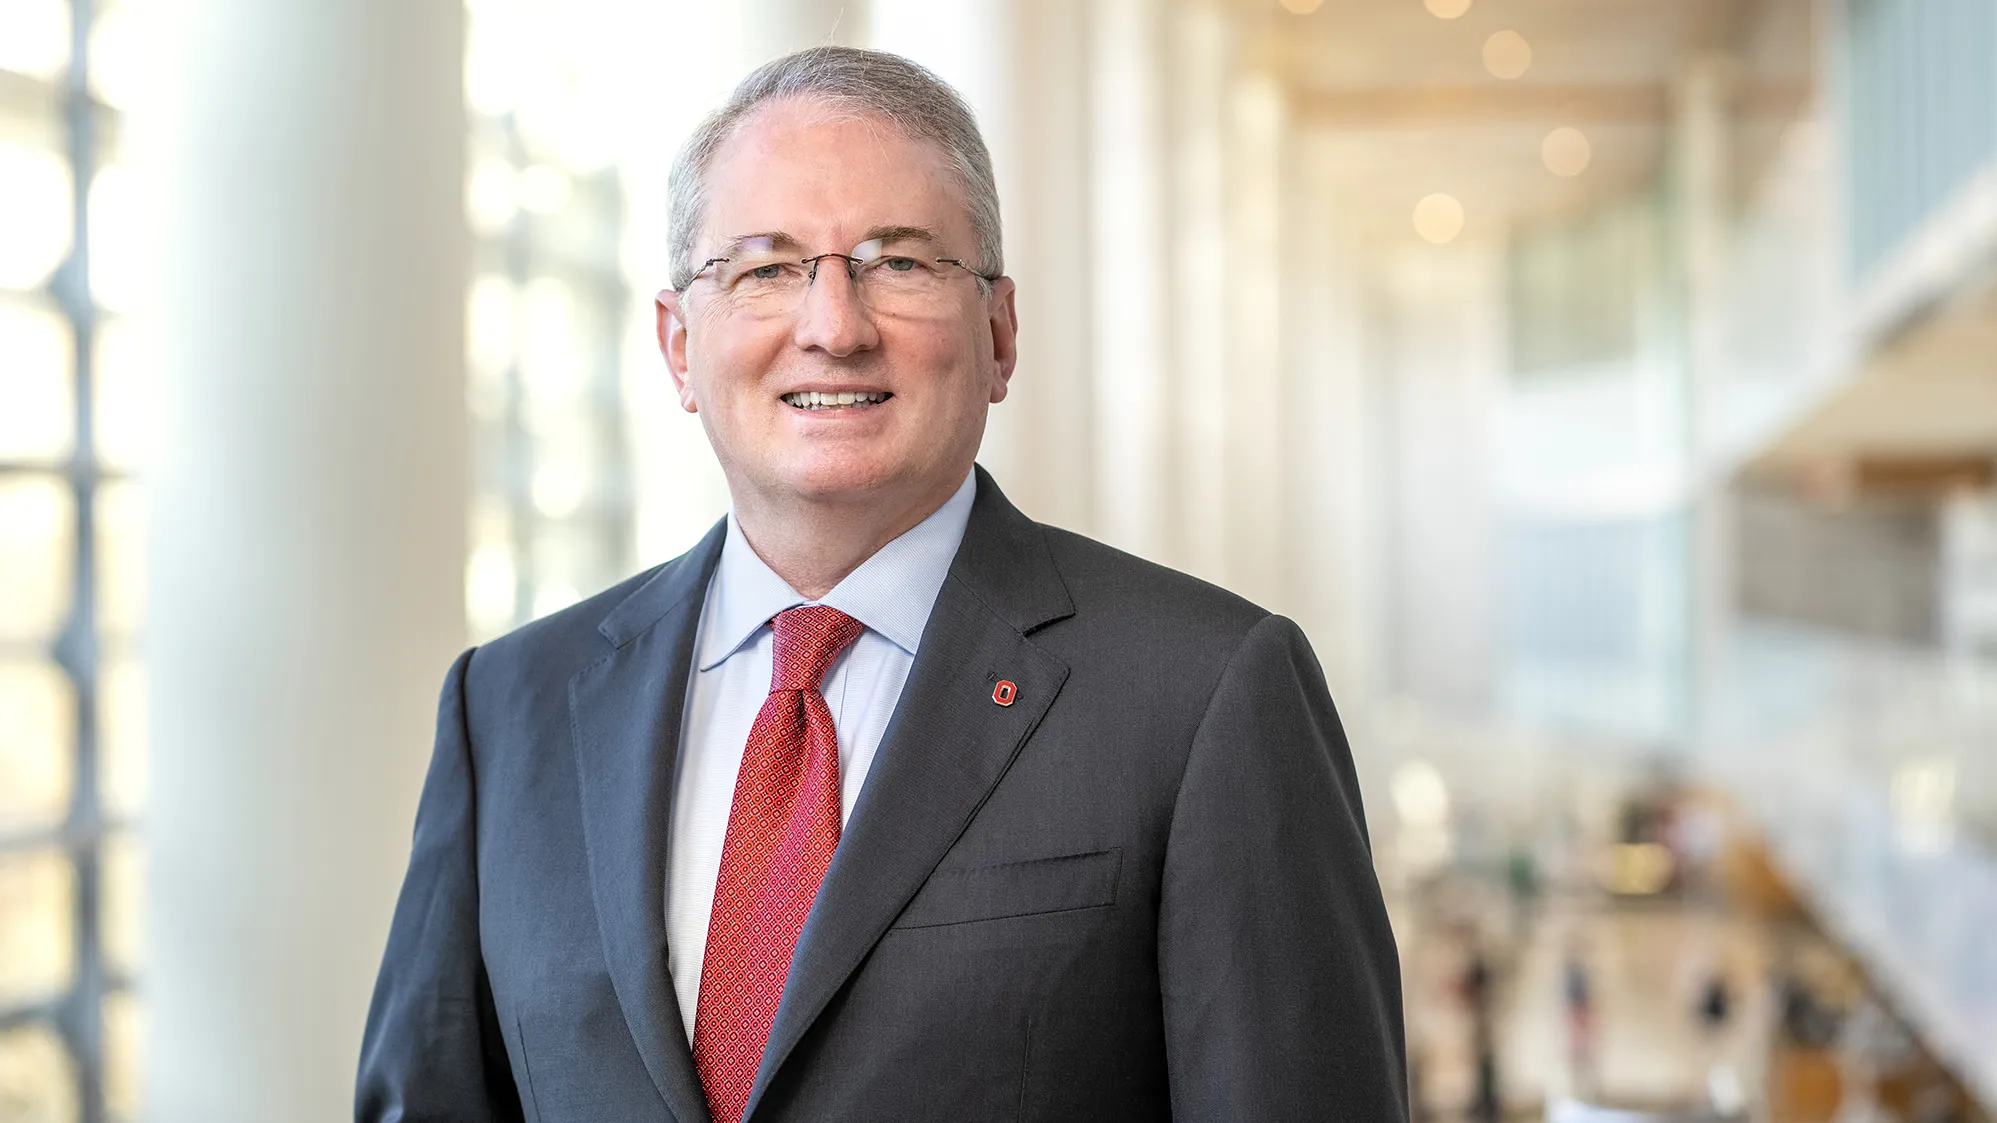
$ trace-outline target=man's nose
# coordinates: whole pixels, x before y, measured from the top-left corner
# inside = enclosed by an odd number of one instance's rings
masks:
[[[808,287],[796,320],[794,340],[799,347],[821,349],[836,357],[842,357],[877,346],[879,339],[875,324],[861,297],[858,279],[849,262],[834,256],[818,262],[816,277]]]

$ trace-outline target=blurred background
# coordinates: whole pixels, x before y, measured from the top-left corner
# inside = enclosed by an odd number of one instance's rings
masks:
[[[0,0],[0,1121],[339,1120],[430,744],[436,687],[452,654],[686,549],[727,505],[698,424],[677,410],[651,340],[651,294],[666,282],[664,172],[682,136],[756,62],[827,40],[902,51],[956,83],[978,111],[997,162],[1023,331],[1014,395],[995,411],[982,459],[1027,512],[1232,587],[1305,625],[1346,718],[1402,951],[1418,1119],[1595,1119],[1578,1102],[1687,1118],[1934,1122],[1991,1118],[1997,1074],[1997,5],[1981,0],[291,0]]]

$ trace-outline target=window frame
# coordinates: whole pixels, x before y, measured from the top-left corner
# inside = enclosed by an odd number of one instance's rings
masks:
[[[100,690],[105,642],[98,621],[99,552],[98,499],[105,485],[127,477],[100,461],[95,437],[96,345],[103,313],[93,297],[90,273],[89,195],[116,129],[117,114],[91,91],[89,45],[99,6],[96,0],[67,0],[71,18],[68,64],[62,75],[48,79],[9,73],[8,83],[36,92],[56,116],[71,174],[71,242],[66,257],[31,297],[47,297],[68,326],[72,337],[72,442],[68,457],[50,462],[0,461],[0,477],[32,476],[61,482],[73,506],[69,608],[57,633],[42,645],[10,644],[5,655],[49,658],[70,684],[74,713],[70,803],[60,824],[0,834],[0,860],[51,849],[62,853],[74,876],[71,903],[72,975],[66,987],[42,999],[0,1007],[0,1034],[39,1024],[54,1030],[70,1060],[79,1123],[108,1123],[104,1006],[110,997],[131,991],[134,981],[112,967],[105,950],[104,855],[106,840],[133,824],[118,821],[107,809],[101,775],[102,754]]]

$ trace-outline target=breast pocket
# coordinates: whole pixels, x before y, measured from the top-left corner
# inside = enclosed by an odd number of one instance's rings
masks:
[[[1116,900],[1122,853],[1120,848],[961,868],[938,867],[893,925],[899,929],[921,928],[1106,907]]]

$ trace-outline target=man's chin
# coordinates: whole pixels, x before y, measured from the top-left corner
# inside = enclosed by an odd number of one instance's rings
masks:
[[[843,459],[792,465],[776,473],[779,487],[802,501],[830,503],[862,502],[893,490],[897,484],[908,477],[904,466],[867,460]]]

